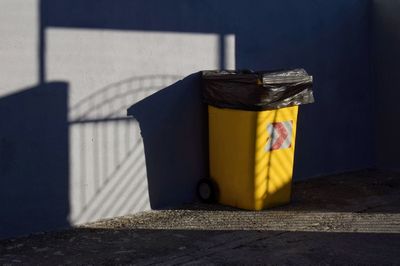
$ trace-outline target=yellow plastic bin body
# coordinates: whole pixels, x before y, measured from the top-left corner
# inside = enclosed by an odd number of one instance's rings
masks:
[[[219,192],[219,202],[226,205],[251,210],[257,210],[282,205],[290,202],[293,167],[298,106],[288,107],[274,110],[258,111],[248,111],[233,109],[218,108],[208,105],[209,123],[210,176],[217,183]]]

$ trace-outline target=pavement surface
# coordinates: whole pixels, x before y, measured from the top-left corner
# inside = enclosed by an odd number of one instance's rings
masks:
[[[150,211],[137,214],[100,221],[64,231],[41,233],[19,238],[0,241],[0,265],[24,264],[29,265],[126,265],[218,265],[222,264],[313,265],[361,264],[372,265],[400,265],[400,173],[363,171],[312,179],[294,183],[293,200],[289,205],[259,212],[247,211],[216,205],[194,204],[171,210]]]

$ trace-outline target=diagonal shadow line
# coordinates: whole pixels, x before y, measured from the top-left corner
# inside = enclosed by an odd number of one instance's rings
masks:
[[[88,114],[89,114],[93,111],[101,109],[101,107],[111,103],[119,99],[124,99],[128,96],[134,94],[136,94],[142,92],[155,92],[163,87],[161,86],[159,87],[145,87],[138,89],[122,93],[122,92],[119,93],[105,100],[101,101],[96,104],[90,104],[90,107],[86,110],[84,114],[79,115],[78,117],[73,119],[75,121],[80,120],[84,120]],[[87,100],[88,106],[93,100],[94,102],[95,98],[92,98]],[[68,111],[71,113],[76,112],[74,111],[78,108],[72,108]],[[129,103],[125,103],[124,108],[125,108],[129,107]],[[82,108],[82,105],[78,107]]]
[[[151,209],[150,197],[147,190],[147,197],[146,195],[146,191],[144,191],[142,197],[141,195],[141,200],[137,203],[137,207],[133,207],[133,205],[132,204],[132,208],[135,208],[134,210],[142,211],[146,210]]]
[[[77,120],[71,121],[68,123],[69,125],[84,124],[97,123],[116,122],[124,121],[128,120],[133,121],[137,121],[132,117],[107,117],[105,118],[97,118],[93,119]]]
[[[135,200],[132,200],[132,204],[130,206],[129,204],[128,210],[130,210],[134,211],[134,210],[138,211],[142,211],[147,209],[146,206],[147,203],[149,208],[150,206],[150,199],[148,193],[148,189],[144,189],[134,198]],[[136,200],[136,199],[138,199],[137,203]],[[147,197],[146,195],[147,193]]]
[[[272,155],[271,153],[267,162],[266,160],[266,163],[265,168],[266,166],[268,170],[267,171],[266,182],[267,180],[266,186],[265,199],[267,199],[269,195],[270,186],[270,182],[271,178],[270,179],[271,169],[271,163]],[[277,118],[278,112],[278,110],[275,110],[274,116],[272,122],[275,123]],[[272,143],[273,136],[271,135],[270,137]],[[272,152],[270,151],[269,151],[270,153]]]
[[[113,154],[114,160],[114,165],[117,167],[114,169],[118,169],[119,164],[120,166],[119,159],[119,154],[118,150],[119,146],[119,123],[113,123],[113,133],[115,137],[114,138],[113,144],[114,146],[113,152],[115,153]],[[132,150],[133,153],[133,149],[139,144],[140,139],[138,139]],[[127,160],[129,156],[129,155],[130,154],[126,155],[125,160]],[[115,172],[111,173],[114,174],[114,173]],[[123,159],[122,161],[124,161]]]
[[[129,144],[131,139],[130,122],[129,120],[125,120],[123,123],[123,127],[124,127],[123,133],[125,134],[124,139],[124,141],[125,145],[123,145],[125,153],[126,154],[129,150]]]
[[[94,124],[92,128],[92,132],[93,140],[92,138],[93,147],[93,151],[92,149],[93,155],[93,166],[94,164],[93,171],[94,180],[95,192],[96,190],[97,192],[101,185],[101,182],[99,176],[99,160],[100,162],[99,153],[99,141],[100,141],[98,137],[98,124]]]
[[[139,152],[134,158],[134,162],[125,170],[121,176],[123,177],[127,177],[126,176],[133,167],[136,166],[139,161],[140,160],[136,160],[141,156],[142,153]],[[84,210],[87,210],[90,205],[94,202],[99,195],[101,191],[102,190],[98,191],[97,191],[94,197],[92,198],[91,203],[86,204],[86,205],[82,211],[76,218],[77,220],[81,218],[84,213]],[[97,212],[99,207],[105,201],[103,200],[101,201],[100,201],[98,206],[91,212]],[[119,185],[118,181],[116,184],[114,184],[110,190],[110,191],[114,191]],[[104,185],[101,187],[103,188],[106,186]],[[91,214],[88,216],[92,216]],[[114,179],[113,177],[112,179]]]
[[[145,180],[141,180],[146,177],[145,173],[137,175],[138,172],[143,172],[141,169],[137,172],[132,174],[128,174],[122,179],[124,179],[121,184],[114,193],[118,197],[108,197],[104,199],[106,199],[102,204],[98,211],[94,214],[99,217],[110,216],[116,216],[119,210],[122,209],[125,202],[124,198],[125,199],[129,198],[128,192],[134,192],[138,186],[142,185]],[[131,180],[130,176],[134,176],[133,182],[130,182]],[[95,218],[93,216],[89,218]],[[118,208],[118,211],[115,209]],[[143,169],[143,167],[140,168]]]
[[[127,154],[124,159],[120,163],[116,165],[115,169],[109,176],[105,181],[103,184],[96,193],[90,200],[89,198],[88,204],[87,202],[83,208],[82,207],[81,213],[85,212],[89,205],[90,206],[96,198],[96,195],[106,186],[107,186],[110,181],[115,177],[118,172],[122,167],[128,160],[133,153],[137,150],[137,147],[136,147],[141,141],[139,138],[134,145],[135,145]],[[78,220],[81,216],[81,214],[80,213],[77,217]]]
[[[108,194],[104,196],[102,200],[98,202],[98,204],[94,210],[88,213],[88,217],[92,218],[96,216],[102,217],[102,216],[106,215],[107,210],[111,209],[112,203],[116,201],[114,200],[108,200],[111,199],[115,199],[115,197],[113,196],[119,195],[124,192],[124,189],[129,185],[128,183],[132,180],[129,178],[131,175],[131,171],[133,167],[128,169],[120,179],[123,181],[117,183],[117,186],[114,186],[114,187]],[[142,162],[139,166],[140,169],[143,169],[143,166],[145,166],[145,162]],[[135,178],[134,183],[140,182],[141,181],[136,179]],[[101,215],[96,215],[101,212]]]
[[[102,171],[103,173],[102,178],[103,176],[103,181],[107,179],[108,168],[109,160],[108,161],[109,155],[109,141],[108,143],[109,137],[108,139],[109,134],[108,133],[109,129],[107,126],[107,124],[105,124],[102,128],[101,133],[102,131],[102,140],[103,138],[102,144],[103,142],[102,149],[103,149],[102,153],[103,157],[102,161],[103,167]],[[104,182],[104,181],[100,183],[103,184]]]
[[[82,156],[82,154],[85,154],[85,139],[86,134],[84,126],[79,128],[80,147],[80,151],[79,155],[80,161],[80,165],[81,187],[84,188],[87,179],[86,178],[86,171],[87,173],[86,164],[86,156]],[[82,202],[86,202],[86,195],[84,189],[81,189],[81,198]],[[71,127],[69,127],[70,129],[71,131]]]
[[[142,142],[141,139],[138,139],[134,144],[133,148],[132,148],[127,152],[125,157],[124,158],[120,163],[116,165],[115,169],[105,180],[104,185],[108,185],[106,184],[111,181],[114,176],[115,176],[119,169],[121,169],[123,165],[127,162],[130,156],[136,151],[138,147],[137,146]]]
[[[110,116],[117,115],[121,114],[121,112],[126,110],[127,108],[131,106],[132,103],[128,103],[126,104],[109,115]],[[130,93],[126,93],[126,94],[122,96],[125,97],[138,92],[145,92],[143,91],[154,93],[158,91],[158,89],[147,89],[145,90],[139,91],[135,91]],[[146,97],[146,95],[142,95],[142,97]],[[134,102],[138,100],[136,99],[132,101]]]
[[[141,184],[139,184],[143,186],[143,189],[134,195],[132,199],[128,199],[126,203],[131,202],[133,203],[127,208],[130,210],[136,205],[137,205],[144,200],[150,204],[150,200],[148,192],[148,186],[147,181],[145,177],[147,176],[143,175],[142,178]],[[147,197],[145,196],[147,193]]]
[[[125,99],[128,96],[143,92],[156,91],[158,88],[155,83],[162,83],[158,86],[161,86],[167,82],[172,82],[182,77],[175,75],[150,75],[146,76],[129,78],[109,85],[100,90],[93,93],[88,97],[79,102],[72,108],[70,112],[74,113],[74,109],[80,109],[86,103],[90,103],[90,107],[87,112],[98,109],[101,104],[110,103],[121,98]],[[116,168],[110,176],[105,178],[105,182],[102,184],[96,184],[95,194],[84,207],[78,216],[78,220],[82,215],[82,213],[86,212],[92,203],[96,201],[97,195],[101,193],[109,184],[113,179],[113,175],[116,175],[121,167],[126,163],[133,152],[135,152],[135,148],[127,151],[127,154],[121,163],[116,164]],[[109,122],[110,119],[97,119],[83,120],[81,116],[78,120],[69,121],[69,125],[78,124]],[[150,86],[132,91],[133,84],[137,81],[141,84],[150,81]],[[122,93],[111,98],[107,99],[107,93],[118,88],[125,88],[125,90],[118,90]],[[101,103],[93,104],[93,97],[100,97],[103,96]],[[131,118],[126,119],[121,117],[116,118],[110,118],[114,121],[127,121]],[[96,157],[97,146],[94,150],[95,164],[97,165],[99,160]],[[136,146],[140,140],[133,144]],[[82,198],[87,198],[84,194]],[[84,190],[81,191],[85,194]],[[110,115],[116,114],[114,113]]]
[[[288,169],[285,169],[285,165],[287,165],[287,161],[289,160],[290,156],[290,154],[286,153],[279,157],[276,153],[274,157],[276,161],[276,164],[274,168],[273,168],[276,175],[285,176],[291,175],[290,174],[290,165]],[[271,162],[269,160],[268,165],[268,180],[267,185],[272,185],[276,187],[282,187],[288,184],[287,182],[283,182],[280,186],[277,182],[279,180],[274,180],[270,178],[270,175],[272,170],[271,166]],[[293,163],[294,163],[291,158],[290,161],[292,161],[292,173],[291,173],[293,176]],[[269,190],[268,189],[264,195],[266,197],[268,196],[268,192]],[[290,118],[288,117],[289,118],[284,117],[283,120],[286,120]],[[276,116],[275,114],[274,121],[275,123],[276,121]],[[292,138],[294,139],[295,137],[292,132]],[[270,159],[271,160],[272,159],[272,155],[271,154]],[[282,167],[278,167],[278,165],[280,166]]]
[[[126,189],[129,189],[130,186],[136,185],[141,182],[143,181],[136,177],[137,173],[145,172],[142,175],[146,176],[145,167],[145,162],[144,157],[141,161],[141,163],[137,169],[133,174],[132,172],[132,168],[128,168],[124,175],[119,178],[118,186],[117,186],[108,194],[109,196],[104,198],[104,199],[101,204],[103,208],[105,205],[109,205],[112,203],[118,204],[119,199],[112,198],[114,202],[109,202],[108,199],[110,199],[112,194],[113,196],[115,193],[119,197],[124,194]],[[107,209],[102,208],[97,211],[97,213],[101,212],[101,215],[105,215],[108,209]],[[132,175],[133,179],[129,178]],[[129,184],[130,181],[134,181],[130,183]]]
[[[120,200],[122,201],[118,204],[117,202],[113,208],[114,210],[112,213],[113,216],[118,215],[123,209],[130,201],[134,202],[138,199],[142,199],[141,198],[148,189],[146,185],[145,187],[146,181],[146,174],[144,173],[140,175],[136,175],[135,178],[139,181],[134,187],[134,183],[131,184],[130,188],[127,189],[125,193],[128,195],[132,195],[132,198],[128,197],[130,196],[125,197],[125,200]],[[140,191],[137,191],[137,188],[142,188]],[[106,213],[108,212],[107,210]]]
[[[71,109],[73,109],[77,108],[82,105],[86,102],[90,100],[97,95],[104,92],[112,89],[119,86],[123,85],[127,83],[131,83],[136,81],[151,80],[157,79],[162,80],[169,80],[171,81],[175,79],[179,79],[183,77],[182,76],[174,75],[148,75],[144,76],[136,77],[132,77],[113,83],[112,83],[102,88],[91,94],[74,105]],[[162,86],[164,85],[159,85]]]

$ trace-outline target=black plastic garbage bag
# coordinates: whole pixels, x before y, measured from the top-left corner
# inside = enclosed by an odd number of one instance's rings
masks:
[[[313,103],[314,99],[312,89],[312,76],[308,75],[304,69],[296,69],[292,70],[264,71],[255,72],[249,71],[202,71],[203,85],[203,97],[205,102],[210,105],[222,108],[226,108],[258,111],[261,110],[268,110],[304,104]]]

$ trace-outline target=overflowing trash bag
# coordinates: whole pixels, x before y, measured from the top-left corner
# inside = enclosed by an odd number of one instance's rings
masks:
[[[215,71],[202,71],[203,85],[203,98],[206,103],[215,107],[236,109],[257,111],[264,110],[269,110],[298,105],[306,104],[314,102],[313,91],[312,92],[313,78],[303,69],[295,69],[291,70],[263,71],[252,72],[254,71],[231,71],[227,70]]]

